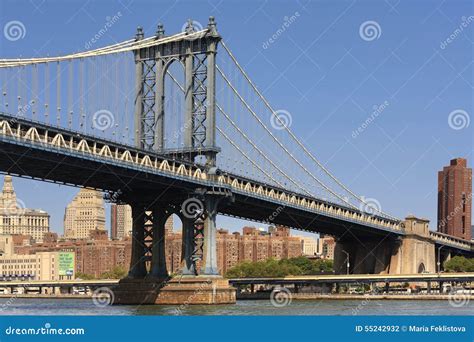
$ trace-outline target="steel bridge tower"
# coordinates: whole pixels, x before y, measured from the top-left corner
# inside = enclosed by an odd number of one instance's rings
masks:
[[[215,115],[216,75],[216,58],[217,46],[221,38],[217,31],[214,18],[210,17],[206,34],[196,37],[162,43],[154,46],[141,48],[135,51],[136,96],[135,101],[135,141],[138,148],[155,151],[161,154],[171,154],[178,158],[194,162],[197,156],[204,156],[209,167],[215,166],[216,160],[216,155],[219,151],[216,145],[216,120]],[[165,80],[168,69],[173,62],[181,63],[184,68],[184,92],[185,96],[184,123],[182,130],[184,146],[178,149],[171,149],[165,145],[165,120],[169,114],[165,112]],[[159,24],[156,34],[156,40],[165,38],[163,25]],[[185,34],[190,35],[195,32],[192,21],[188,21]],[[144,39],[143,29],[139,27],[135,37],[136,41]]]
[[[115,303],[120,304],[154,303],[169,304],[188,302],[190,295],[198,303],[235,303],[235,290],[219,274],[217,266],[216,219],[218,208],[234,197],[226,186],[197,187],[187,193],[171,190],[165,194],[155,194],[151,197],[134,191],[120,194],[120,201],[131,205],[133,222],[131,262],[129,274],[115,290]],[[183,39],[166,41],[163,25],[159,24],[154,39],[163,40],[161,44],[140,48],[134,51],[136,92],[134,122],[136,148],[148,151],[185,162],[206,164],[208,180],[217,180],[216,155],[220,150],[216,145],[215,97],[216,93],[216,59],[217,47],[221,38],[217,32],[215,19],[211,16],[206,30],[196,32],[190,19],[187,24]],[[184,147],[176,149],[166,147],[165,122],[170,113],[165,112],[165,80],[169,66],[174,62],[181,63],[184,68],[184,125],[179,130],[183,135]],[[172,213],[178,215],[182,223],[182,268],[179,281],[170,280],[166,264],[165,222]],[[139,27],[135,37],[136,41],[144,40],[143,28]],[[194,207],[193,215],[189,215],[190,207]],[[200,294],[196,297],[196,287]]]

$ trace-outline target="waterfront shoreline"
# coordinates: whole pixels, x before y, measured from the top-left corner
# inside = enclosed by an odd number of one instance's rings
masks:
[[[291,300],[376,300],[448,300],[455,300],[474,301],[474,294],[458,294],[454,295],[448,294],[416,294],[408,295],[394,294],[390,295],[353,294],[329,294],[291,293]],[[20,298],[25,299],[80,299],[89,300],[94,297],[91,295],[84,295],[64,294],[60,295],[40,294],[16,294],[10,295],[4,294],[0,294],[0,299]],[[270,295],[266,293],[264,294],[256,294],[249,296],[238,295],[237,300],[241,301],[244,300],[270,300]]]

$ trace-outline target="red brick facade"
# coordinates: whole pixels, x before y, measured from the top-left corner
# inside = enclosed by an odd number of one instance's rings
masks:
[[[450,165],[445,167],[438,174],[438,231],[447,234],[468,240],[472,239],[471,231],[472,195],[472,169],[467,167],[467,163],[466,159],[459,158],[451,160]]]
[[[302,255],[301,243],[299,238],[289,236],[289,229],[280,227],[270,232],[272,233],[262,232],[253,227],[245,227],[243,235],[236,233],[231,234],[226,230],[219,228],[217,238],[218,270],[223,274],[232,267],[243,261],[262,261],[271,257],[276,259],[296,257]],[[131,240],[128,238],[124,240],[108,240],[106,231],[92,231],[90,240],[64,241],[57,241],[53,238],[49,239],[47,243],[37,244],[30,246],[16,246],[16,253],[23,254],[30,254],[42,251],[67,250],[75,252],[76,258],[75,273],[79,272],[97,277],[119,265],[128,271],[131,257]],[[182,239],[181,233],[174,233],[168,228],[165,243],[168,273],[174,274],[179,273],[182,267],[181,261]]]

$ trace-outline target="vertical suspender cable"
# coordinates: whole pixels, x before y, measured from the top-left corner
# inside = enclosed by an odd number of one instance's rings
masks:
[[[85,78],[84,71],[84,60],[82,57],[79,61],[79,91],[79,102],[80,100],[79,109],[79,121],[80,119],[79,126],[79,130],[82,131],[84,126],[84,76]]]
[[[44,101],[45,121],[48,125],[50,122],[49,118],[50,94],[50,79],[49,75],[50,63],[46,63],[44,68],[45,72],[44,84],[45,90],[44,88],[45,96]]]
[[[33,120],[37,120],[37,109],[38,109],[37,105],[39,100],[38,97],[38,64],[33,64],[32,68],[32,87],[33,85],[32,92],[32,97],[31,101],[32,109],[32,118]]]
[[[73,62],[71,59],[68,64],[68,110],[67,108],[68,114],[67,116],[68,120],[68,128],[70,129],[72,128],[73,114],[73,66]]]
[[[56,91],[57,113],[56,122],[56,123],[58,127],[60,126],[61,112],[61,76],[60,63],[58,60],[56,67],[56,86],[57,84]]]

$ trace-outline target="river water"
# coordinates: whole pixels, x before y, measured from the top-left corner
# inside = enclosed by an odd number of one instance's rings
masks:
[[[96,304],[90,299],[45,299],[1,298],[0,303],[0,315],[474,315],[474,301],[459,303],[452,303],[442,300],[374,300],[361,298],[360,300],[294,300],[286,305],[277,308],[268,300],[242,300],[233,305],[200,306],[164,306],[160,305],[126,306],[101,306]]]

